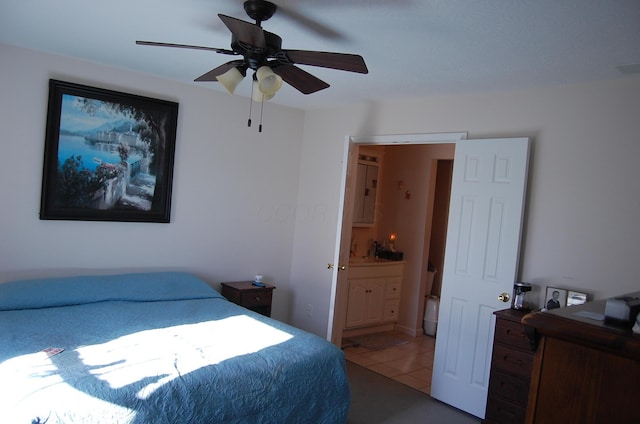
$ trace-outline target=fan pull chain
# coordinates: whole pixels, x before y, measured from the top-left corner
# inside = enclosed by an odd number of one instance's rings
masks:
[[[250,105],[248,123],[248,127],[251,127],[252,106],[253,100],[253,90],[254,88],[252,83],[251,90],[251,94],[249,99],[250,101]]]
[[[259,132],[262,132],[262,122],[263,118],[264,100],[264,95],[262,95],[261,106],[260,115]]]

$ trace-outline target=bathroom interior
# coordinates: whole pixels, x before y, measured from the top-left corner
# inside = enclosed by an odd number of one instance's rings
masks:
[[[403,264],[397,319],[388,326],[367,326],[342,333],[344,339],[351,335],[390,329],[412,336],[422,335],[428,295],[440,297],[442,276],[440,272],[443,262],[455,146],[451,144],[407,145],[360,145],[358,149],[358,168],[354,185],[354,212],[351,227],[350,254],[350,271],[364,264],[376,265],[381,262],[401,260]]]

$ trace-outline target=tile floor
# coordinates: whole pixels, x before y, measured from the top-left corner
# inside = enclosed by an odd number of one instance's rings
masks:
[[[435,346],[435,337],[424,335],[414,337],[398,332],[392,333],[405,339],[409,343],[381,350],[371,350],[358,346],[347,346],[343,347],[346,359],[401,383],[428,394],[430,390]]]

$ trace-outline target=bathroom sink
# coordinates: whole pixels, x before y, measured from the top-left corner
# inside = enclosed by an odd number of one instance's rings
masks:
[[[373,261],[374,258],[366,257],[351,257],[349,260],[350,263],[364,263],[366,262]]]
[[[371,257],[352,257],[348,260],[350,264],[360,264],[377,263],[392,262],[391,260],[379,258]]]

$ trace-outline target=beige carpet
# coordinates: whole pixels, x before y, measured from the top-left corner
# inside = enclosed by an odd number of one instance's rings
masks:
[[[350,345],[363,347],[370,350],[380,350],[400,345],[407,344],[408,340],[403,336],[387,332],[382,333],[377,333],[358,336],[348,338],[347,341]]]

